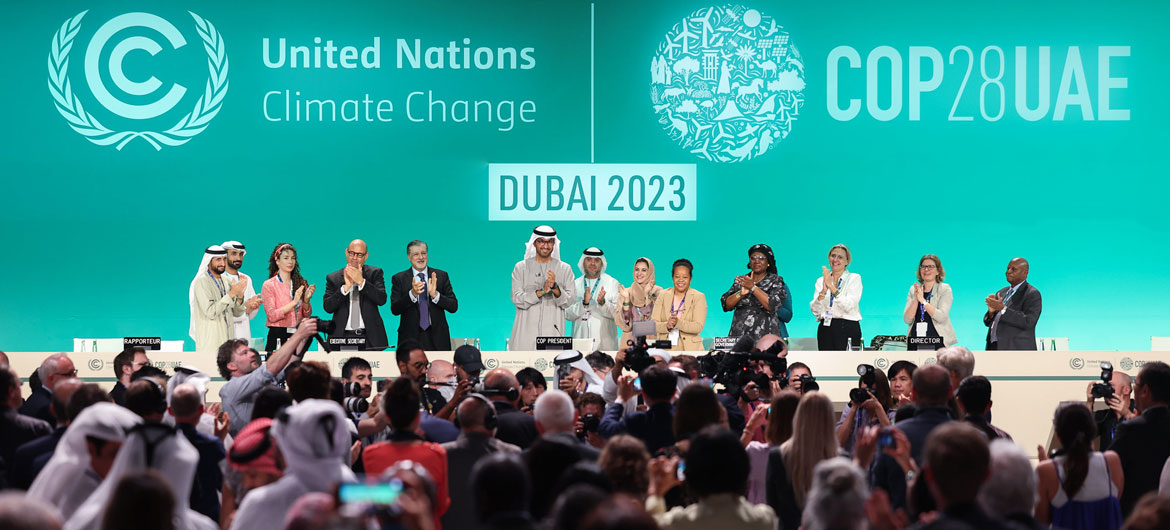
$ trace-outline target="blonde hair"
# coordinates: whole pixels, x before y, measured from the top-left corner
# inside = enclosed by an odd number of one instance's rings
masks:
[[[833,404],[828,396],[818,391],[805,393],[797,407],[793,422],[793,433],[791,438],[781,445],[782,458],[798,505],[803,507],[812,484],[814,467],[820,462],[838,456],[839,449],[835,428]]]
[[[838,249],[843,250],[846,256],[846,266],[850,264],[852,260],[851,253],[850,249],[844,244],[835,244],[830,250],[828,254],[831,255],[832,251]]]

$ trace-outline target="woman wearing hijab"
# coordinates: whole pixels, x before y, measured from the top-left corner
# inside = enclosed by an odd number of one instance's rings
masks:
[[[640,257],[635,262],[633,272],[634,283],[628,288],[622,287],[619,296],[619,300],[615,310],[615,323],[624,331],[619,345],[619,349],[626,349],[627,341],[633,339],[631,334],[633,322],[652,320],[653,307],[662,288],[655,284],[655,273],[654,265],[650,259],[645,257]],[[654,340],[654,337],[647,337],[647,340]]]
[[[746,336],[756,340],[767,334],[776,334],[782,336],[778,314],[787,298],[789,307],[788,318],[791,318],[791,305],[790,296],[782,278],[778,276],[773,251],[767,244],[752,245],[748,252],[749,260],[747,267],[751,272],[735,278],[732,287],[720,298],[724,311],[734,311],[732,323],[728,336],[733,337]]]

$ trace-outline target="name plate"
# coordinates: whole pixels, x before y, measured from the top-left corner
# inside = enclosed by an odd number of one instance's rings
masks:
[[[336,338],[330,337],[327,342],[331,346],[364,346],[366,343],[366,338],[362,337],[342,337]]]
[[[921,348],[937,349],[943,347],[943,341],[941,337],[907,337],[907,346],[915,346]]]
[[[572,349],[573,337],[557,336],[548,336],[544,337],[536,337],[536,350],[568,350]]]
[[[713,342],[712,349],[716,350],[729,351],[734,347],[739,338],[740,337],[714,337]]]
[[[160,350],[161,348],[162,342],[160,337],[124,337],[123,342],[124,347],[141,347],[148,350]]]

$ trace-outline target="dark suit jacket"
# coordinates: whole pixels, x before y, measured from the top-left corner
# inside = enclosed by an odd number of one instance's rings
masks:
[[[766,502],[774,511],[780,523],[779,528],[783,530],[796,529],[800,527],[802,516],[801,508],[796,502],[794,490],[784,464],[780,447],[773,447],[768,454],[765,477],[766,491]]]
[[[65,431],[66,427],[57,427],[52,433],[30,441],[18,447],[15,452],[9,471],[9,483],[11,487],[27,490],[54,451]]]
[[[497,439],[524,449],[528,448],[539,436],[533,417],[517,409],[511,404],[504,401],[496,400],[493,401],[497,414],[497,421],[498,425],[496,435]]]
[[[390,301],[392,314],[401,316],[398,329],[398,344],[408,339],[419,340],[426,350],[451,351],[450,334],[445,314],[457,312],[458,303],[446,272],[429,266],[428,273],[433,273],[436,277],[437,282],[438,302],[428,304],[431,326],[424,334],[420,327],[420,304],[411,300],[412,281],[417,280],[412,267],[396,274],[391,279]],[[427,296],[430,303],[428,292],[424,291],[423,296]]]
[[[195,426],[188,424],[178,424],[178,429],[195,447],[199,453],[199,459],[190,496],[190,508],[210,518],[214,521],[219,521],[221,504],[218,497],[223,481],[223,476],[219,464],[225,457],[226,453],[222,442],[217,438],[200,433],[196,430]]]
[[[452,509],[448,509],[442,516],[441,521],[444,528],[473,530],[479,527],[473,509],[467,509],[472,506],[473,496],[470,485],[470,474],[476,462],[490,454],[498,452],[520,453],[518,447],[481,434],[461,433],[456,441],[442,444],[447,455],[448,483]]]
[[[602,437],[607,439],[617,434],[627,433],[643,441],[652,457],[660,449],[674,444],[673,423],[673,403],[659,403],[652,406],[645,412],[636,412],[623,417],[624,407],[621,403],[613,403],[607,407],[599,427],[599,433]]]
[[[944,406],[938,407],[925,407],[917,410],[914,417],[896,423],[895,426],[905,433],[911,445],[911,455],[920,467],[922,466],[922,456],[927,437],[938,426],[952,420],[948,409]],[[873,476],[871,482],[887,491],[890,497],[891,505],[896,508],[905,508],[907,504],[907,496],[905,474],[893,458],[884,454],[878,454],[871,472]]]
[[[1023,530],[1024,527],[1014,522],[997,519],[992,517],[973,504],[952,505],[941,511],[938,519],[930,523],[922,523],[912,526],[910,530]]]
[[[555,443],[559,443],[573,449],[583,461],[596,463],[600,456],[600,450],[576,437],[573,433],[548,433],[542,435],[541,438]]]
[[[42,386],[34,386],[30,396],[19,409],[20,414],[42,420],[46,422],[51,426],[56,424],[56,420],[52,414],[50,407],[51,403],[51,393]]]
[[[366,350],[384,350],[389,346],[386,332],[378,307],[386,304],[387,298],[382,269],[364,264],[362,272],[367,284],[359,291],[361,315],[365,328]],[[344,268],[327,275],[324,299],[324,310],[334,316],[335,332],[331,337],[349,337],[345,329],[350,315],[350,301],[348,296],[341,293],[344,282]]]
[[[997,328],[997,350],[1036,350],[1035,329],[1042,310],[1042,301],[1040,292],[1033,286],[1025,281],[1019,287],[1006,306]],[[986,340],[987,349],[991,349],[991,338],[990,329],[995,317],[995,313],[985,313],[984,322],[988,329]],[[1001,289],[997,293],[1002,299],[1010,289],[1009,285]]]
[[[10,468],[15,453],[18,447],[28,442],[49,434],[53,431],[50,424],[42,420],[25,415],[5,406],[0,409],[0,459],[7,463]]]
[[[1143,494],[1158,490],[1160,474],[1164,464],[1170,456],[1170,408],[1161,406],[1148,408],[1139,416],[1121,424],[1109,449],[1119,454],[1123,470],[1125,485],[1121,501],[1123,515],[1128,516]]]

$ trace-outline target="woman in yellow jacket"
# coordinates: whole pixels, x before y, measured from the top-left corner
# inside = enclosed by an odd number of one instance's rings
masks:
[[[705,351],[701,335],[707,315],[707,306],[704,294],[690,287],[693,268],[692,263],[686,259],[680,259],[674,262],[672,269],[673,288],[661,291],[652,313],[657,325],[657,339],[662,340],[670,339],[672,345],[671,349],[683,351]]]

